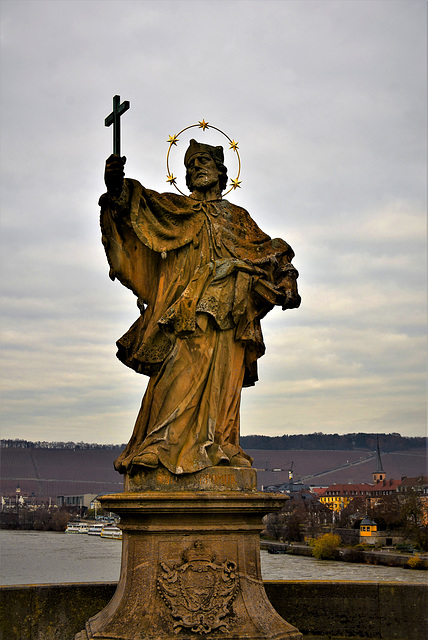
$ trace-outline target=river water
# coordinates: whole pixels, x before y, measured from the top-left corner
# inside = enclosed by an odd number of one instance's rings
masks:
[[[47,532],[0,530],[0,556],[1,562],[0,585],[79,582],[118,581],[120,571],[121,545],[120,541],[81,534],[71,534]],[[357,581],[426,583],[428,578],[427,572],[400,568],[317,560],[309,557],[285,555],[272,555],[262,550],[261,555],[262,577],[266,580],[350,580]]]

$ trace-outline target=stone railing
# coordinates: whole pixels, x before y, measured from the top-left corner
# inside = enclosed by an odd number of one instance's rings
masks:
[[[306,581],[277,581],[264,583],[270,601],[281,616],[300,630],[306,638],[313,640],[369,640],[425,640],[428,621],[428,585],[404,583],[389,583]],[[75,633],[82,629],[86,620],[103,608],[114,594],[116,583],[80,583],[73,584],[37,585],[0,587],[0,640],[72,640]]]

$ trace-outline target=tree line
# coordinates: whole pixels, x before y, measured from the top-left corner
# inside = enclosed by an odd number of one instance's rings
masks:
[[[0,439],[0,447],[5,448],[41,449],[82,450],[102,449],[105,450],[124,449],[125,444],[108,444],[88,443],[80,442],[76,443],[71,441],[66,442],[58,441],[51,442],[45,441],[31,441],[20,439]]]
[[[427,448],[427,437],[412,437],[402,436],[398,433],[382,434],[371,433],[327,434],[317,432],[310,434],[287,435],[277,436],[255,435],[241,436],[241,446],[245,449],[274,450],[368,450],[375,450],[377,445],[377,438],[379,438],[379,445],[382,452],[401,451],[418,448]],[[70,441],[66,442],[31,441],[20,439],[1,439],[0,447],[7,448],[21,448],[32,449],[36,448],[51,449],[65,449],[72,450],[91,449],[120,450],[124,448],[126,444],[106,444],[75,442]]]
[[[284,450],[375,450],[377,445],[377,438],[379,438],[379,444],[381,452],[402,451],[417,448],[426,448],[428,439],[424,437],[408,437],[395,433],[387,434],[365,433],[354,433],[342,435],[338,434],[326,434],[320,433],[275,436],[253,435],[241,437],[241,446],[245,449]]]

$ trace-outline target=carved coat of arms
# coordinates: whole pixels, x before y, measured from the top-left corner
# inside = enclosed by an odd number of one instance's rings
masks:
[[[181,564],[176,564],[170,567],[164,562],[160,563],[161,573],[157,581],[157,587],[161,596],[170,610],[174,621],[173,626],[176,634],[183,628],[201,634],[207,634],[213,630],[227,630],[228,626],[225,619],[230,612],[230,606],[239,591],[239,582],[234,562],[226,560],[222,563],[216,562],[216,554],[198,539],[192,546],[184,551]]]

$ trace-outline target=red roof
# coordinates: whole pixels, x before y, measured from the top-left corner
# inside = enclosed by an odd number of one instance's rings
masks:
[[[428,484],[428,476],[420,476],[416,477],[408,478],[410,477],[404,477],[401,482],[402,486],[410,487],[424,485]]]
[[[373,491],[382,491],[386,490],[391,491],[396,491],[398,487],[402,484],[402,480],[401,479],[397,480],[392,479],[388,480],[384,480],[377,483],[373,485]]]
[[[338,496],[349,496],[354,497],[358,495],[366,495],[366,493],[372,493],[373,485],[365,483],[358,484],[335,484],[328,486],[322,494],[322,497],[335,495]]]
[[[386,492],[391,493],[396,491],[398,487],[402,484],[402,480],[397,480],[391,479],[381,481],[375,484],[362,483],[356,484],[333,484],[326,488],[318,497],[336,496],[341,497],[355,497],[365,495],[375,495]],[[416,484],[415,481],[411,484]],[[411,479],[414,481],[417,479]]]
[[[310,487],[310,491],[319,497],[320,495],[324,494],[324,493],[326,489],[325,487]]]

